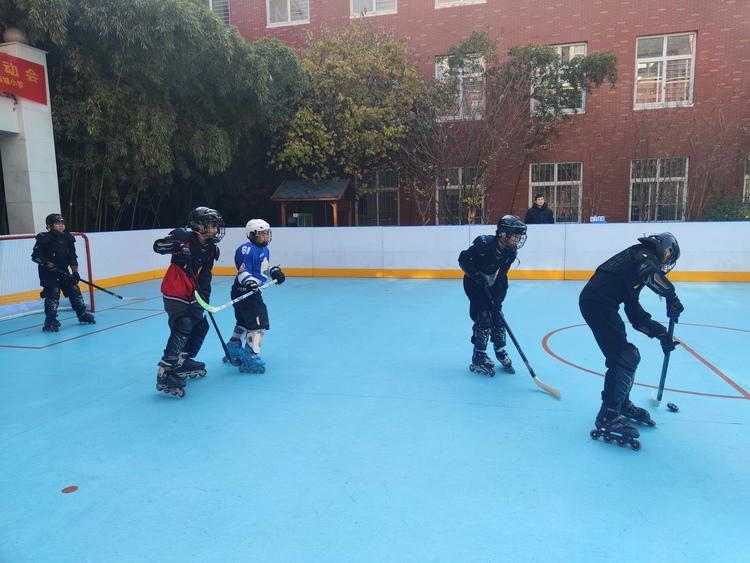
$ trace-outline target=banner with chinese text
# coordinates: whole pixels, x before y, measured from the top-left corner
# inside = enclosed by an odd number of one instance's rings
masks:
[[[42,104],[47,104],[47,90],[44,66],[33,62],[0,52],[0,90]]]

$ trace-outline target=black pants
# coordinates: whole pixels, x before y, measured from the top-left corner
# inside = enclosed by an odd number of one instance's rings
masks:
[[[590,300],[579,300],[579,308],[584,319],[591,330],[598,345],[605,357],[606,372],[604,386],[602,393],[602,400],[605,405],[614,407],[616,403],[615,399],[617,382],[616,377],[618,363],[627,349],[636,347],[627,340],[626,326],[620,315],[618,306]]]

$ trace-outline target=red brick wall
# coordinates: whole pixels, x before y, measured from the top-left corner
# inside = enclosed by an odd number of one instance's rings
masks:
[[[699,172],[716,154],[716,146],[729,146],[739,138],[718,138],[712,124],[723,123],[728,130],[733,123],[750,128],[750,0],[646,0],[582,2],[578,0],[489,0],[485,3],[435,9],[434,0],[398,0],[398,14],[369,17],[372,24],[408,38],[420,70],[429,76],[434,75],[434,58],[469,36],[473,30],[487,30],[500,44],[501,53],[517,43],[550,44],[587,43],[587,52],[614,51],[619,61],[619,82],[612,91],[606,85],[586,97],[586,114],[572,116],[573,125],[564,129],[551,152],[539,156],[542,162],[583,161],[583,221],[591,214],[605,215],[608,221],[628,221],[630,159],[646,156],[653,157],[685,156],[690,158],[689,204],[700,196]],[[693,107],[688,108],[633,110],[633,90],[636,38],[680,32],[697,32]],[[349,24],[349,0],[310,0],[311,24],[267,28],[265,0],[230,0],[231,22],[249,42],[265,36],[277,38],[295,48],[303,47],[307,33],[314,33],[323,25],[336,29]],[[527,165],[514,198],[516,173],[507,174],[515,180],[493,185],[488,204],[495,217],[509,212],[522,216],[531,203]],[[713,178],[724,187],[740,184],[742,171],[738,164],[727,178]],[[412,222],[407,215],[401,215],[403,224]],[[750,152],[746,133],[743,150]],[[403,201],[402,210],[406,213],[409,206]]]

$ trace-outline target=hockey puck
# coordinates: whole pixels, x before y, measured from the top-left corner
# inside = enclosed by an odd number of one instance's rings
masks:
[[[670,411],[675,412],[679,411],[679,407],[675,404],[671,402],[670,401],[667,405],[667,407]]]

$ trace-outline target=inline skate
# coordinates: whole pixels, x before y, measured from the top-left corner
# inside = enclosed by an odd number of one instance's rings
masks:
[[[487,355],[485,351],[475,349],[474,349],[472,357],[472,362],[469,368],[472,372],[491,377],[495,377],[494,363]]]
[[[590,432],[590,437],[596,440],[601,436],[606,443],[616,442],[618,446],[623,447],[629,445],[635,451],[640,450],[642,445],[637,439],[639,436],[639,432],[625,421],[623,417],[615,409],[602,407],[596,418],[596,428]]]
[[[623,417],[630,419],[648,426],[655,426],[656,422],[650,417],[650,413],[644,409],[636,406],[628,399],[626,399],[621,408],[621,413]]]
[[[189,377],[194,378],[198,376],[204,377],[207,372],[205,368],[205,363],[193,360],[192,358],[189,358],[187,353],[184,352],[180,354],[179,359],[175,367],[175,374],[179,379],[184,380]]]
[[[495,348],[495,354],[500,363],[505,370],[511,374],[515,373],[515,369],[513,368],[511,359],[504,348]]]
[[[180,397],[184,397],[186,383],[176,375],[175,370],[177,364],[176,360],[171,361],[163,359],[158,363],[159,369],[157,375],[157,382],[156,386],[157,390],[169,394],[176,395]]]

